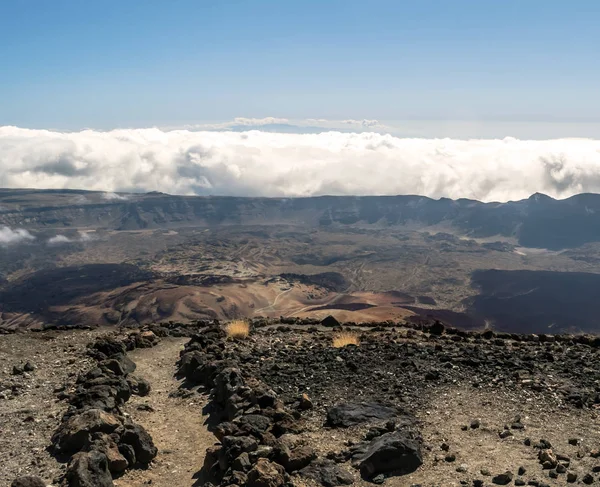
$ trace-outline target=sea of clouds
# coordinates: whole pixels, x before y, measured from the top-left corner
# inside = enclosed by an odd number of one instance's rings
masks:
[[[240,131],[210,131],[143,129],[67,132],[25,129],[7,126],[0,128],[0,187],[21,188],[67,188],[105,191],[114,198],[120,198],[116,193],[158,191],[175,194],[264,196],[359,195],[421,194],[431,197],[470,198],[485,201],[504,201],[526,198],[536,191],[560,198],[583,192],[600,192],[600,140],[584,139],[526,140],[510,138],[499,140],[470,140],[403,138],[374,132],[352,133],[333,131],[307,134],[277,133],[258,130]],[[10,234],[0,234],[0,241],[12,238]]]

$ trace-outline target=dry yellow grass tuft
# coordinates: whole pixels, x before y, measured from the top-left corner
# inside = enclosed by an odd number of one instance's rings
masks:
[[[350,332],[342,332],[337,334],[333,337],[333,341],[332,345],[336,348],[340,348],[344,347],[348,345],[353,345],[360,346],[360,340],[357,334]]]
[[[248,337],[250,330],[250,325],[247,321],[243,320],[234,320],[225,326],[225,330],[228,338],[237,339],[244,339]]]

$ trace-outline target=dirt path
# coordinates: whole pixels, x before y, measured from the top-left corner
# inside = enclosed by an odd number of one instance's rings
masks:
[[[151,383],[152,391],[147,397],[142,398],[134,396],[127,404],[126,409],[133,419],[147,429],[159,450],[158,456],[148,470],[129,471],[125,476],[115,481],[115,485],[121,487],[138,487],[150,485],[158,487],[181,487],[192,486],[197,481],[194,477],[203,465],[205,449],[214,444],[216,440],[213,434],[209,432],[204,424],[206,417],[201,413],[207,398],[195,394],[189,398],[169,397],[170,393],[178,389],[180,382],[173,377],[179,352],[188,339],[184,338],[165,338],[153,349],[141,349],[133,351],[129,355],[137,364],[135,375],[146,379]],[[150,406],[153,410],[146,411],[138,409],[139,406],[145,407]]]

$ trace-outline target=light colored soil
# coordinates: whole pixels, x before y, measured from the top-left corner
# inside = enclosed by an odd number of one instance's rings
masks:
[[[494,475],[510,470],[516,477],[519,467],[525,467],[526,473],[522,477],[525,481],[536,480],[552,485],[566,485],[564,473],[557,479],[549,478],[547,470],[543,470],[538,460],[538,450],[524,444],[524,438],[530,438],[533,444],[543,438],[551,442],[554,452],[569,456],[571,460],[570,471],[576,472],[580,479],[600,463],[600,459],[590,458],[589,451],[597,448],[600,435],[600,421],[595,410],[580,410],[567,406],[560,406],[551,400],[543,401],[528,391],[477,389],[456,386],[434,393],[428,408],[418,412],[425,447],[423,451],[423,465],[414,473],[402,476],[390,477],[384,482],[387,487],[407,487],[411,485],[457,487],[465,480],[467,485],[473,485],[473,479],[483,479],[486,485],[491,485],[491,477],[480,474],[483,468]],[[344,444],[347,440],[360,441],[368,427],[362,426],[345,429],[320,428],[325,417],[312,417],[310,430],[302,435],[306,442],[312,446],[323,456],[329,451],[339,451],[345,448]],[[499,434],[518,414],[526,429],[518,430],[510,429],[514,435],[502,440]],[[362,480],[348,462],[341,465],[354,475],[356,486],[367,487],[374,484]],[[450,446],[449,452],[457,457],[453,463],[445,461],[446,452],[440,447],[445,442]],[[481,421],[480,428],[463,431],[461,427],[476,419]],[[568,444],[570,438],[577,438],[580,443],[576,446]],[[295,478],[295,485],[305,485],[301,479]],[[464,468],[465,472],[457,472],[457,468]]]
[[[26,475],[37,475],[49,484],[60,475],[64,467],[55,460],[47,450],[51,438],[68,406],[66,402],[57,400],[55,390],[64,386],[71,387],[78,373],[90,367],[93,362],[85,355],[86,344],[99,334],[105,334],[106,330],[83,331],[75,330],[67,333],[59,332],[26,333],[0,336],[0,487],[8,487],[17,476]],[[35,370],[22,375],[12,375],[13,365],[22,365],[28,361],[35,365]],[[14,386],[18,392],[16,394],[10,393]]]
[[[132,470],[114,482],[117,487],[138,487],[148,485],[159,487],[181,487],[192,486],[197,482],[196,475],[203,465],[206,449],[215,443],[216,439],[207,429],[202,410],[207,401],[206,397],[196,394],[189,398],[169,397],[170,393],[177,391],[181,383],[174,377],[176,362],[187,338],[165,338],[153,349],[139,349],[129,353],[129,357],[137,363],[135,375],[144,378],[150,382],[152,390],[148,396],[142,398],[135,396],[127,403],[125,409],[135,421],[147,429],[159,451],[157,457],[147,470]],[[142,411],[137,409],[141,405],[150,405],[154,411]]]

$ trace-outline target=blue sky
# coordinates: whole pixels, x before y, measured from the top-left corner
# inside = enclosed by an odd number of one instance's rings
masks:
[[[315,118],[334,120],[348,119],[466,121],[482,123],[568,123],[577,125],[600,123],[600,63],[597,58],[600,46],[600,2],[596,0],[559,1],[549,0],[310,0],[244,1],[222,0],[101,0],[2,0],[0,8],[0,125],[61,129],[169,126],[228,120],[238,117],[280,117],[296,120]]]

